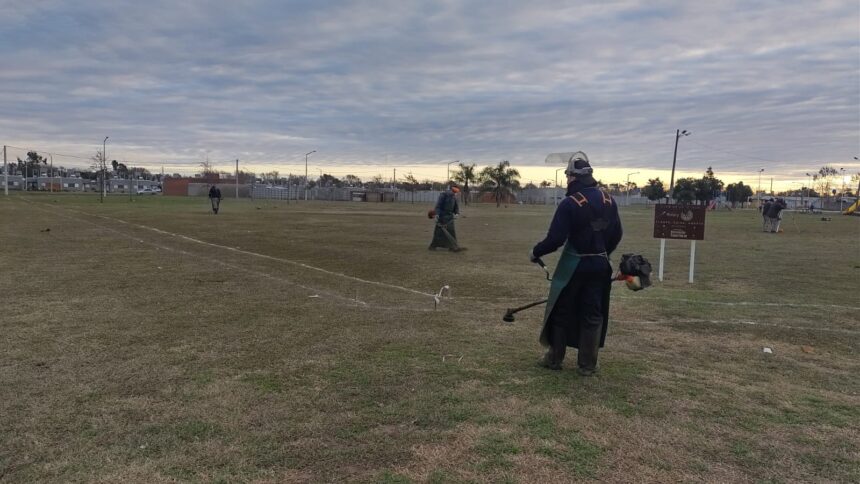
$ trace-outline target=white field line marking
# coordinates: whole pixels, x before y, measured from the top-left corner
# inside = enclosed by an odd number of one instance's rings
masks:
[[[298,283],[286,278],[275,276],[267,273],[228,263],[223,261],[180,249],[159,244],[132,236],[115,229],[95,223],[91,221],[72,216],[66,214],[66,217],[81,222],[109,231],[121,236],[159,249],[177,253],[187,256],[201,259],[218,264],[225,267],[267,278],[301,288],[312,293],[322,293],[332,298],[341,300],[361,308],[384,310],[419,312],[431,312],[434,310],[402,307],[394,307],[375,305],[356,299],[350,298],[334,293]],[[53,215],[57,214],[41,207],[36,207]],[[72,209],[65,209],[88,215],[92,215]]]
[[[772,323],[765,323],[753,321],[741,320],[713,320],[691,319],[683,320],[649,321],[635,321],[615,320],[614,322],[625,324],[660,325],[663,324],[712,324],[717,325],[724,324],[735,325],[764,326],[785,329],[809,331],[819,331],[840,333],[853,334],[860,334],[860,331],[845,329],[787,325]]]
[[[368,280],[324,269],[307,264],[295,261],[249,251],[204,241],[186,235],[175,233],[144,225],[130,222],[117,218],[94,214],[71,209],[68,209],[84,215],[97,217],[152,231],[160,234],[182,239],[199,244],[231,251],[242,254],[261,258],[296,266],[351,280],[362,283],[399,290],[432,298],[437,295],[428,293],[397,285],[376,281]]]
[[[674,302],[697,303],[714,305],[737,306],[752,306],[775,307],[817,308],[829,308],[853,310],[860,310],[860,307],[856,307],[840,305],[826,304],[807,304],[785,303],[756,302],[742,301],[733,302],[727,301],[713,301],[679,298],[645,297],[637,298],[622,296],[614,296],[618,299],[648,301],[667,301]]]
[[[811,304],[781,303],[738,301],[734,302],[728,301],[721,301],[699,300],[681,298],[645,297],[634,297],[620,296],[613,293],[612,300],[631,300],[644,302],[653,301],[661,301],[691,303],[696,303],[734,307],[739,306],[762,307],[783,307],[806,308],[829,309],[841,309],[857,311],[860,307],[826,304]],[[460,296],[450,299],[464,300],[468,300],[480,302],[495,302],[506,301],[510,302],[529,301],[533,301],[547,296],[544,294],[531,297],[514,296],[510,297],[490,297],[468,296]]]

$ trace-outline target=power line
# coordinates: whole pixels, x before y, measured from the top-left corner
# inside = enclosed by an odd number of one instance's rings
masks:
[[[91,160],[91,157],[85,157],[74,155],[59,153],[51,152],[46,150],[42,150],[33,148],[26,148],[10,145],[5,145],[9,148],[13,148],[18,149],[25,151],[33,151],[38,153],[42,153],[56,156],[60,156],[81,159],[87,160]]]

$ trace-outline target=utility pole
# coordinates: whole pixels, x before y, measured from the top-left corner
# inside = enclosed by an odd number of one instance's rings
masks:
[[[237,201],[239,197],[239,170],[238,166],[240,160],[236,159],[236,165],[235,174],[236,178],[235,183],[236,197]]]
[[[637,174],[640,172],[634,172],[632,173],[627,174],[627,179],[625,189],[626,195],[625,206],[629,206],[629,200],[630,180],[629,182],[630,175]]]
[[[50,171],[51,173],[49,179],[50,177],[50,185],[49,189],[50,193],[53,193],[53,162],[52,155],[53,154],[49,153],[50,163]]]
[[[559,168],[555,170],[555,195],[554,197],[555,205],[558,205],[559,201],[558,190],[559,186],[558,177],[558,172],[562,170],[566,170],[568,168],[564,167],[563,168]]]
[[[309,186],[308,179],[308,156],[311,154],[316,152],[316,150],[311,151],[305,154],[306,161],[305,166],[305,201],[309,200],[308,199],[308,184]]]
[[[760,189],[761,181],[761,173],[766,170],[763,168],[759,170],[758,184],[757,191],[757,195],[759,195],[760,197],[761,191],[761,187]]]
[[[689,136],[691,132],[684,130],[676,130],[676,137],[674,151],[672,168],[669,191],[667,192],[666,203],[668,203],[670,197],[674,196],[674,178],[675,172],[679,138],[682,136]]]
[[[392,188],[396,188],[396,168],[394,168],[393,171],[393,177],[392,184]]]
[[[7,148],[5,144],[3,147],[4,175],[4,188],[5,196],[8,196],[8,176],[7,153]]]
[[[110,137],[106,136],[103,141],[102,164],[102,193],[101,202],[102,204],[106,195],[106,142]]]

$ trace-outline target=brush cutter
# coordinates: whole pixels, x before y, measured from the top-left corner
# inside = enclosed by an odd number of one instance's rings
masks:
[[[651,266],[649,261],[642,256],[637,254],[624,254],[619,265],[619,271],[610,279],[613,281],[624,281],[629,289],[635,291],[641,290],[651,285],[650,280]],[[515,322],[514,314],[523,310],[546,303],[548,299],[538,301],[514,308],[508,308],[502,318],[504,322]],[[552,280],[548,269],[541,259],[537,258],[535,262],[544,270],[547,280]]]

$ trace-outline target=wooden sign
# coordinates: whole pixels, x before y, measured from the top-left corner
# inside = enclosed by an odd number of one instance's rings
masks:
[[[702,206],[671,204],[655,204],[653,238],[665,239],[704,240],[706,206]]]

